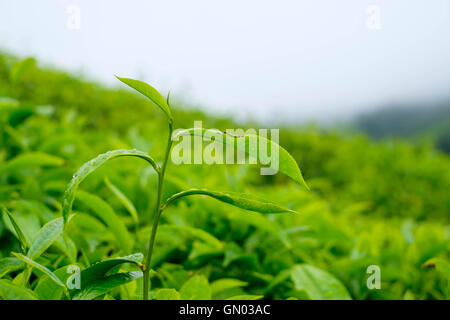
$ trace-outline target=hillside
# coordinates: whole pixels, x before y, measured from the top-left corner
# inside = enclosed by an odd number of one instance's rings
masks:
[[[424,140],[429,140],[440,150],[450,154],[450,101],[420,105],[397,106],[387,107],[381,110],[367,113],[359,116],[355,121],[356,128],[365,132],[374,139],[397,138],[407,139],[413,142]]]
[[[253,194],[300,212],[294,215],[252,213],[203,197],[185,198],[164,212],[156,241],[151,290],[154,298],[169,288],[174,295],[186,292],[186,284],[203,287],[204,298],[220,299],[244,295],[248,298],[289,299],[324,298],[381,299],[450,299],[448,265],[449,254],[450,162],[447,155],[426,144],[415,144],[393,140],[373,141],[364,134],[349,134],[302,128],[280,128],[280,144],[296,158],[311,192],[282,175],[262,176],[254,165],[170,165],[163,197],[190,187],[204,188]],[[61,216],[63,194],[76,170],[85,162],[109,150],[135,148],[146,152],[159,161],[165,156],[162,146],[166,139],[165,115],[144,98],[126,89],[113,90],[77,78],[58,70],[41,69],[34,60],[20,61],[3,53],[0,58],[0,201],[16,218],[28,241],[32,242],[45,222]],[[56,273],[75,261],[83,269],[96,262],[144,251],[150,234],[155,200],[156,176],[150,168],[137,160],[119,159],[107,164],[83,182],[74,209],[75,214],[67,230],[70,246],[52,245],[37,261]],[[25,288],[40,298],[48,298],[49,292],[40,288],[46,276],[34,269],[32,276],[10,253],[20,251],[19,236],[4,212],[0,224],[0,277]],[[223,119],[174,105],[175,125],[180,128],[191,128],[195,120],[203,120],[203,127],[223,129],[236,127],[230,119]],[[129,281],[95,298],[136,299],[142,296],[141,281]],[[380,290],[371,290],[366,286],[367,268],[370,264],[379,266],[382,274]],[[311,270],[312,283],[319,281],[328,291],[305,286],[308,280],[300,270]],[[115,187],[131,203],[138,215],[137,223],[122,199],[112,191]],[[229,282],[221,291],[217,288],[224,278]],[[114,217],[115,225],[105,218],[106,212]],[[201,285],[190,283],[191,279],[200,279]],[[5,267],[7,261],[17,263]]]

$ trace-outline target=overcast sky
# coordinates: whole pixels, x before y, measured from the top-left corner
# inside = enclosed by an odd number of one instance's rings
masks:
[[[206,0],[154,1],[132,0],[123,1],[103,0],[0,0],[0,48],[21,55],[33,55],[45,63],[83,74],[89,78],[110,85],[120,85],[113,75],[138,78],[152,84],[165,94],[169,88],[174,96],[209,110],[241,116],[245,115],[265,121],[293,121],[337,119],[392,102],[427,101],[450,95],[450,0],[374,0],[254,1],[234,0],[218,1]]]

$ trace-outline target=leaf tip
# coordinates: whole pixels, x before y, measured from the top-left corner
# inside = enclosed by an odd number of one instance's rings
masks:
[[[311,191],[311,190],[307,183],[304,181],[303,185],[306,187],[307,191]]]

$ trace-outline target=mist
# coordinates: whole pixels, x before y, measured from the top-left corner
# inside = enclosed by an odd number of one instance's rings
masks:
[[[332,121],[345,119],[360,113],[390,105],[443,99],[448,95],[450,82],[450,2],[445,0],[425,1],[398,0],[394,1],[369,1],[361,0],[335,1],[231,1],[224,2],[198,1],[69,1],[53,0],[33,1],[17,0],[13,1],[1,0],[0,5],[0,49],[22,56],[33,56],[50,65],[76,73],[109,86],[119,86],[114,75],[138,78],[153,84],[162,92],[170,90],[174,98],[207,111],[266,122]]]

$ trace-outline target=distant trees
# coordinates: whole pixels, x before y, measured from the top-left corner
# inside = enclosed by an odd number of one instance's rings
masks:
[[[436,104],[430,105],[418,105],[408,106],[404,105],[400,106],[396,105],[386,107],[381,110],[361,115],[355,121],[356,128],[367,133],[372,137],[376,139],[395,137],[414,139],[428,138],[435,142],[435,146],[442,151],[450,153],[450,100]]]

